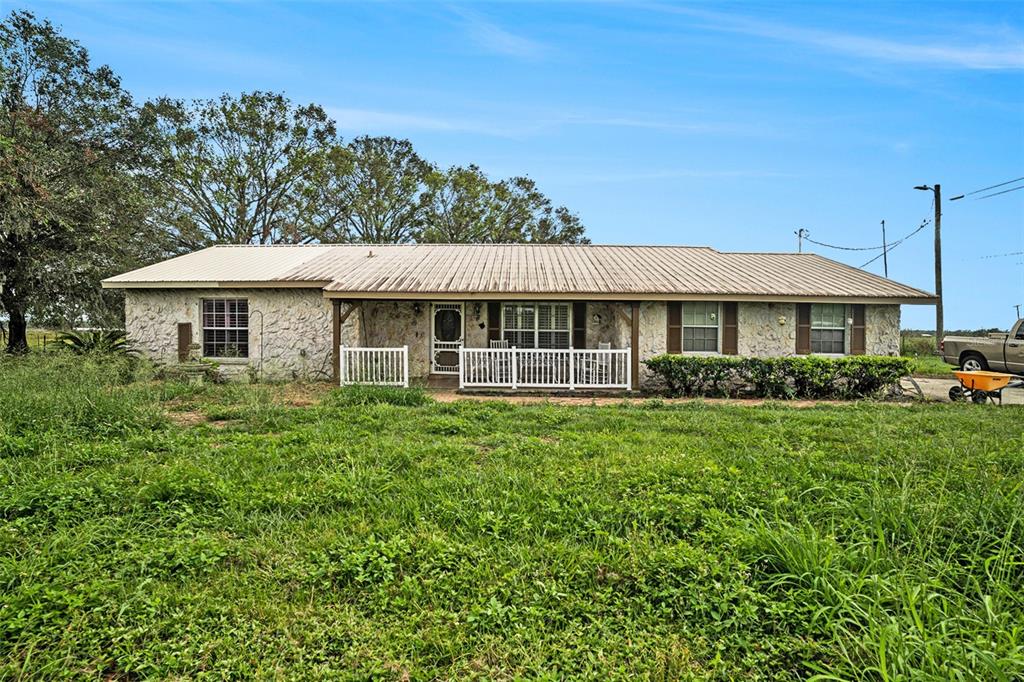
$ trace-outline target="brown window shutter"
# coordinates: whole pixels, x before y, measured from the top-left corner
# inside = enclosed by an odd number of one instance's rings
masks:
[[[722,307],[722,336],[721,353],[727,355],[734,355],[738,354],[738,304],[735,302],[723,302]]]
[[[572,347],[579,349],[586,348],[586,313],[587,305],[585,301],[577,301],[572,303]]]
[[[177,328],[177,353],[179,362],[188,362],[190,355],[190,347],[192,343],[192,323],[178,323]]]
[[[680,354],[682,351],[682,302],[670,301],[667,305],[667,342],[666,349],[669,354]]]
[[[797,354],[805,355],[810,354],[811,350],[810,336],[811,326],[811,304],[807,303],[798,303],[796,306],[796,323],[797,327],[796,338],[796,346],[795,350]]]
[[[852,307],[852,314],[853,320],[850,350],[851,354],[856,355],[864,355],[866,352],[866,339],[865,304],[854,304]]]
[[[487,303],[488,317],[488,341],[496,341],[501,339],[501,302],[492,301]]]

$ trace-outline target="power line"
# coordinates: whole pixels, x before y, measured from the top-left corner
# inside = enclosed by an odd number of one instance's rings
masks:
[[[1024,255],[1024,251],[1018,251],[1016,252],[1011,252],[999,254],[996,254],[981,256],[976,259],[990,259],[1006,257]]]
[[[1012,180],[1007,181],[994,185],[969,192],[962,195],[962,197],[969,196],[992,189],[1023,180],[1024,180],[1024,177],[1020,177]]]
[[[997,197],[1000,195],[1004,195],[1008,193],[1008,191],[1016,191],[1019,189],[1024,189],[1024,183],[1018,187],[1010,187],[1009,189],[1005,189],[1001,191],[993,191],[993,193],[989,195],[985,195],[984,197],[979,197],[974,201],[979,201],[979,202],[983,199],[987,199],[990,197]]]
[[[859,267],[862,269],[881,258],[887,253],[918,233],[932,222],[928,219],[924,219],[919,227],[902,238],[889,244],[887,249],[881,254],[879,254]]]
[[[817,245],[838,250],[855,251],[867,251],[883,249],[885,246],[859,247],[850,247],[834,245],[821,242],[812,239],[806,235],[802,238],[807,241]]]

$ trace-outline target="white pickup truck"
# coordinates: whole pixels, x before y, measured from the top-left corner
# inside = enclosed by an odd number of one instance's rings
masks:
[[[987,370],[1017,374],[1024,373],[1024,319],[1019,319],[1008,334],[991,334],[987,337],[946,336],[940,345],[945,362],[955,365],[966,371],[980,371]]]

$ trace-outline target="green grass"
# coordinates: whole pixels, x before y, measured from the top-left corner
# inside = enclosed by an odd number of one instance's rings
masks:
[[[130,382],[131,365],[53,356],[0,361],[0,678],[235,678],[446,679],[451,678],[730,679],[1019,679],[1024,673],[1024,440],[1021,409],[960,405],[716,406],[638,401],[625,406],[579,407],[478,402],[434,403],[418,392],[387,390],[313,392],[318,403],[296,408],[295,387]]]
[[[901,355],[912,359],[912,375],[941,378],[952,378],[952,372],[955,367],[945,363],[943,359],[935,354],[934,336],[928,336],[924,337],[919,334],[904,332],[901,336]]]
[[[915,376],[921,376],[941,378],[953,378],[952,371],[957,367],[945,363],[941,357],[935,356],[917,356],[912,358],[912,374]]]
[[[43,349],[56,341],[61,332],[49,329],[33,328],[29,328],[26,335],[29,349]]]

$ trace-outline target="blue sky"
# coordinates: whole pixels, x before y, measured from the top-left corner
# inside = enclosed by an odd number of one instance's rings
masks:
[[[203,98],[255,89],[282,90],[297,102],[318,102],[330,111],[346,138],[365,133],[408,137],[425,157],[441,165],[476,163],[494,177],[529,174],[554,201],[579,213],[595,243],[707,244],[722,250],[795,251],[794,230],[803,226],[817,241],[856,247],[879,245],[882,219],[891,239],[907,235],[931,214],[930,194],[912,190],[913,185],[941,183],[946,198],[1024,175],[1024,3],[535,3],[411,4],[301,3],[30,3],[5,1],[4,8],[24,7],[50,19],[89,48],[95,61],[110,64],[137,97]],[[1007,325],[1024,299],[1024,255],[985,257],[1024,251],[1024,190],[987,199],[946,202],[942,214],[947,328]],[[930,226],[889,253],[890,277],[933,290],[932,233]],[[859,267],[875,253],[838,251],[810,245],[817,252]],[[932,326],[931,307],[904,307],[904,326]],[[881,259],[867,268],[881,274]]]

